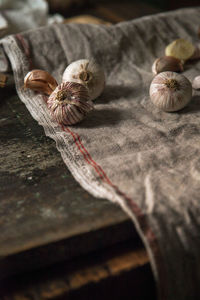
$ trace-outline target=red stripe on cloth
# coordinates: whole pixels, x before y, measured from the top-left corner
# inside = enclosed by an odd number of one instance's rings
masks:
[[[91,157],[90,155],[83,145],[81,141],[80,137],[77,133],[75,134],[79,142],[79,143],[81,146],[83,150],[86,154],[89,159],[94,165],[98,167],[99,171],[103,174],[104,178],[104,179],[108,184],[113,186],[113,185],[103,170]]]
[[[127,200],[129,205],[137,216],[139,217],[143,215],[142,211],[140,209],[132,200],[132,199],[127,196],[127,195],[120,191],[118,187],[112,183],[106,174],[103,170],[91,157],[91,156],[86,149],[83,144],[80,137],[77,133],[75,133],[67,127],[65,127],[62,125],[61,124],[63,132],[64,131],[67,131],[73,138],[76,145],[82,154],[87,163],[94,167],[95,170],[103,181],[110,185],[115,190],[117,194],[121,196]]]
[[[63,131],[70,133],[71,137],[72,136],[75,143],[78,148],[82,154],[84,158],[87,162],[89,164],[93,166],[100,177],[102,180],[103,178],[103,173],[102,175],[98,168],[98,165],[96,163],[94,164],[89,160],[86,154],[81,147],[75,135],[68,127],[63,127],[65,126],[61,125]]]
[[[123,197],[130,208],[134,213],[137,218],[144,235],[145,235],[150,245],[155,257],[155,259],[157,262],[157,267],[159,275],[160,283],[160,289],[159,291],[160,295],[160,299],[166,300],[166,274],[165,269],[156,236],[155,235],[148,223],[145,216],[139,206],[130,198],[126,194],[119,190],[119,188],[110,181],[106,174],[100,166],[93,160],[88,152],[85,148],[81,140],[79,135],[68,128],[61,125],[63,131],[68,132],[72,136],[74,141],[84,158],[87,163],[94,167],[95,170],[103,181],[110,185],[116,192],[119,195]]]
[[[31,53],[29,45],[27,41],[28,40],[25,40],[21,34],[16,34],[15,36],[20,43],[21,47],[22,46],[21,48],[23,49],[24,53],[27,58],[29,62],[29,70],[32,70],[33,69],[33,65],[31,57]]]
[[[142,213],[138,206],[133,202],[131,198],[130,198],[124,193],[119,190],[117,186],[113,184],[107,176],[106,174],[100,166],[93,160],[88,152],[82,143],[80,137],[77,133],[73,133],[77,138],[83,150],[86,154],[89,160],[94,163],[94,164],[103,175],[103,177],[104,181],[114,188],[117,193],[117,194],[122,196],[127,199],[129,203],[134,210],[135,214],[136,212],[138,216],[141,215],[142,215]],[[71,132],[72,134],[72,131]]]

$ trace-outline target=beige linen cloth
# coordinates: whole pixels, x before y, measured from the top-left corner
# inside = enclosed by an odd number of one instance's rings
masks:
[[[119,204],[132,219],[147,249],[158,288],[159,299],[187,300],[200,299],[200,93],[196,92],[189,106],[178,113],[167,113],[158,111],[149,100],[149,86],[152,79],[151,67],[155,58],[162,56],[166,45],[175,39],[180,37],[195,41],[200,23],[200,8],[182,10],[145,17],[111,26],[70,24],[55,25],[26,32],[20,35],[10,36],[1,41],[11,63],[15,78],[18,94],[32,115],[44,129],[46,134],[54,139],[65,163],[81,186],[97,197],[102,197]],[[47,70],[60,82],[62,74],[68,63],[83,58],[94,58],[103,66],[107,78],[105,91],[95,102],[95,110],[81,123],[72,127],[60,128],[51,117],[42,96],[22,88],[24,77],[31,67]],[[200,73],[200,61],[186,65],[184,74],[190,80]]]

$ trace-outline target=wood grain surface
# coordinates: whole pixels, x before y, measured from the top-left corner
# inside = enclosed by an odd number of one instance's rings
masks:
[[[80,187],[67,169],[53,141],[45,136],[43,130],[32,118],[23,104],[12,90],[8,89],[2,89],[0,107],[0,225],[0,268],[5,271],[0,273],[0,278],[19,271],[36,268],[65,259],[70,259],[75,256],[95,250],[137,236],[132,223],[119,207],[103,199],[96,199]],[[29,260],[30,256],[35,260]]]
[[[96,199],[80,187],[66,168],[52,140],[46,137],[41,127],[32,119],[24,105],[19,99],[14,89],[9,86],[0,90],[1,95],[0,108],[0,250],[0,299],[6,300],[89,299],[127,299],[155,299],[155,287],[148,257],[132,223],[119,207],[104,199]],[[107,22],[115,23],[159,11],[144,4],[130,3],[126,5],[117,3],[101,5],[89,5],[87,9],[65,11],[65,17],[72,17],[79,13],[90,14],[88,22],[99,22],[99,18],[103,18]],[[73,22],[75,19],[67,19],[66,22]]]
[[[155,285],[146,253],[141,244],[133,241],[129,241],[115,246],[110,247],[102,251],[97,251],[85,256],[80,257],[74,260],[55,265],[48,268],[22,275],[19,277],[13,277],[2,282],[2,288],[0,295],[2,300],[47,300],[66,299],[75,300],[96,299],[94,300],[111,299],[119,300],[122,299],[156,299],[155,292]]]

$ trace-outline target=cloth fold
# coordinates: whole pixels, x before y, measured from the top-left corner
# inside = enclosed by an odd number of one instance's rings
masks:
[[[46,134],[54,139],[64,161],[76,179],[84,188],[95,196],[118,203],[132,219],[147,249],[158,288],[159,299],[184,300],[200,298],[200,207],[199,203],[200,193],[200,129],[199,125],[200,115],[200,93],[195,91],[191,104],[180,112],[168,113],[158,111],[149,100],[149,86],[152,79],[151,67],[154,60],[163,55],[167,44],[179,37],[192,41],[196,39],[200,15],[200,8],[191,8],[145,17],[111,26],[68,24],[50,26],[26,32],[22,34],[5,38],[1,42],[13,68],[17,90],[20,97],[33,117],[43,126]],[[105,70],[107,81],[104,93],[95,101],[95,110],[85,120],[73,127],[59,127],[51,117],[42,96],[23,88],[23,78],[31,67],[47,70],[60,82],[64,70],[69,63],[80,58],[95,58]],[[183,74],[191,81],[200,71],[200,62],[198,61],[186,66]]]
[[[5,34],[11,34],[23,31],[54,23],[54,22],[58,23],[62,22],[64,18],[58,14],[51,16],[48,15],[48,3],[44,0],[14,0],[16,1],[8,0],[0,0],[0,37],[5,36]]]

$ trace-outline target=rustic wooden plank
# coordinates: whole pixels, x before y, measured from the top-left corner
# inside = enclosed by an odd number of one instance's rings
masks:
[[[37,300],[76,299],[106,299],[135,299],[136,296],[139,299],[155,299],[155,285],[149,264],[149,260],[145,250],[140,243],[136,243],[132,241],[121,244],[107,249],[103,251],[94,253],[62,264],[58,264],[42,271],[29,274],[25,274],[19,278],[14,277],[1,283],[3,287],[1,298],[3,300]]]
[[[0,237],[0,269],[5,271],[0,273],[0,277],[9,275],[10,273],[38,267],[85,253],[124,240],[136,235],[134,228],[131,222],[118,206],[104,199],[96,199],[80,187],[65,166],[54,142],[45,136],[43,130],[31,117],[24,105],[12,91],[2,89],[1,97],[0,122]],[[35,258],[30,261],[30,257]]]

